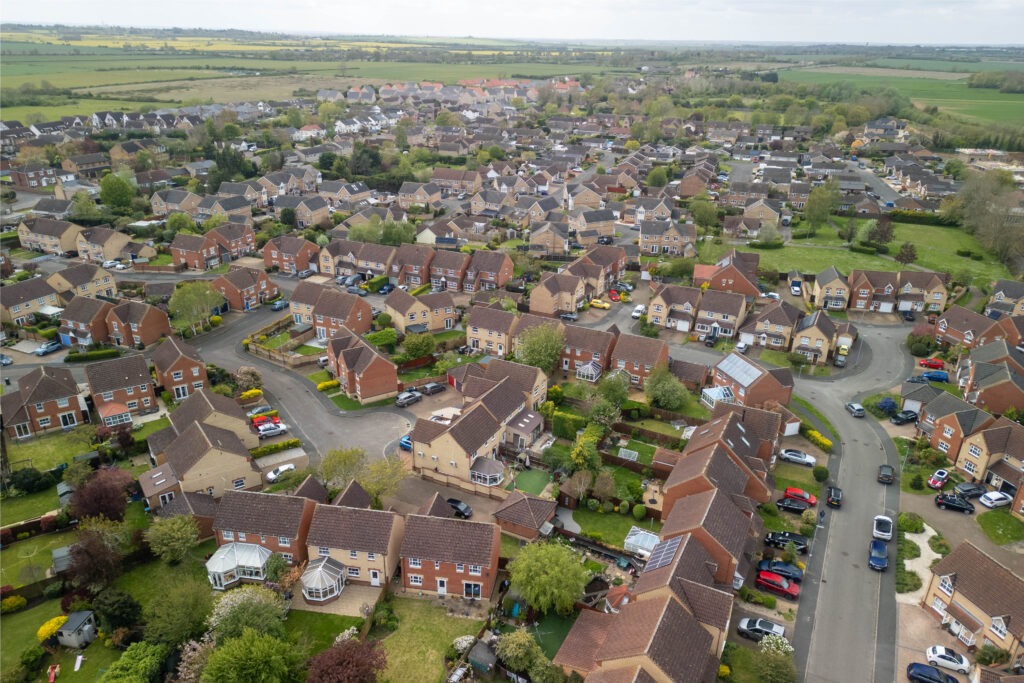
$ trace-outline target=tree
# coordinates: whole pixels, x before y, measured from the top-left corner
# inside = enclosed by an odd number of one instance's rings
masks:
[[[319,478],[327,485],[344,485],[353,480],[360,480],[366,472],[367,460],[365,451],[361,448],[340,448],[329,450],[321,460],[318,470]]]
[[[460,355],[454,351],[447,351],[434,363],[434,370],[436,374],[445,374],[451,369],[460,365],[462,360]]]
[[[647,377],[644,388],[645,393],[650,405],[668,410],[677,410],[686,403],[687,391],[685,387],[669,370],[666,364],[658,364]]]
[[[838,230],[838,236],[846,242],[852,242],[857,233],[857,221],[854,216],[850,216],[847,220],[843,227]]]
[[[129,208],[132,199],[135,195],[135,190],[129,182],[120,176],[114,173],[110,173],[103,178],[100,183],[100,198],[103,204],[112,208]]]
[[[593,473],[587,469],[582,469],[573,473],[568,479],[564,485],[571,494],[578,500],[582,500],[590,489],[592,483],[594,479]]]
[[[288,207],[281,209],[279,215],[279,221],[283,224],[294,228],[296,225],[296,215],[294,209]]]
[[[414,243],[416,238],[416,229],[414,225],[405,221],[400,222],[386,221],[382,225],[380,243],[386,245],[397,246],[408,243]]]
[[[245,628],[241,635],[218,646],[210,656],[202,675],[203,683],[252,683],[256,682],[297,683],[302,680],[301,667],[304,657],[293,644],[251,628]]]
[[[62,475],[63,481],[75,489],[84,486],[94,473],[92,466],[87,461],[74,461],[67,466]]]
[[[916,261],[917,255],[916,246],[910,242],[904,242],[900,247],[899,251],[894,258],[898,262],[905,265]]]
[[[588,571],[574,552],[566,546],[553,543],[532,543],[522,548],[519,554],[509,564],[511,582],[532,607],[543,613],[554,610],[560,614],[568,614],[577,600],[583,595],[583,590],[590,577]]]
[[[113,547],[105,541],[101,533],[95,531],[79,530],[76,544],[71,546],[70,553],[71,559],[69,571],[74,585],[94,591],[99,591],[111,584],[122,572],[122,556],[118,547]]]
[[[761,243],[770,243],[779,242],[781,238],[779,231],[775,224],[768,222],[761,227],[758,233],[758,241]]]
[[[244,392],[253,389],[257,389],[263,386],[262,378],[260,373],[255,367],[249,366],[240,366],[234,376],[235,382],[239,391]]]
[[[873,222],[868,232],[868,241],[878,244],[887,244],[893,241],[895,237],[891,219],[887,216],[882,216]]]
[[[436,347],[436,339],[429,333],[408,334],[404,340],[402,346],[407,356],[411,359],[423,358],[432,354]]]
[[[164,599],[152,601],[145,611],[146,622],[145,635],[147,641],[166,644],[174,647],[202,636],[213,605],[213,599],[208,581],[192,578],[186,578],[164,588]]]
[[[376,683],[378,675],[383,672],[387,665],[385,652],[379,641],[362,641],[352,638],[336,644],[320,653],[310,661],[306,681],[310,683]]]
[[[115,588],[106,588],[93,600],[92,607],[96,614],[104,631],[110,633],[119,628],[133,628],[139,623],[142,613],[142,607],[131,595]]]
[[[812,234],[829,220],[831,213],[835,211],[839,204],[840,195],[838,185],[833,179],[829,179],[826,183],[813,189],[809,195],[804,208],[804,216],[809,225]]]
[[[383,237],[383,228],[381,223],[372,221],[361,225],[356,225],[351,228],[349,232],[349,239],[353,241],[381,244]]]
[[[194,517],[187,515],[175,515],[170,517],[156,517],[144,533],[145,539],[151,550],[166,563],[173,565],[177,564],[188,556],[190,550],[197,544],[199,537],[199,527]]]
[[[649,187],[664,187],[668,182],[668,177],[665,167],[659,166],[651,169],[646,178],[646,185]]]
[[[144,683],[157,681],[163,666],[170,652],[169,648],[165,645],[141,641],[131,644],[120,657],[112,663],[100,679],[100,683]]]
[[[517,359],[524,364],[536,367],[548,374],[553,371],[565,345],[565,334],[559,327],[552,325],[538,325],[527,330],[520,335],[519,342],[516,352]]]
[[[116,521],[122,520],[127,506],[126,491],[135,479],[130,472],[115,467],[96,472],[87,483],[72,494],[70,503],[73,514],[79,519],[90,517],[103,517]]]
[[[696,224],[706,230],[710,229],[718,225],[718,211],[714,204],[705,199],[693,199],[689,204],[689,210],[693,217]]]
[[[378,347],[390,347],[397,343],[397,331],[391,327],[386,327],[376,332],[370,333],[365,336],[366,341],[371,344]]]
[[[168,216],[165,223],[165,227],[175,233],[182,232],[187,232],[194,233],[198,231],[196,224],[188,214],[180,212],[175,212]]]
[[[495,652],[508,669],[515,672],[526,672],[538,658],[546,658],[537,641],[527,629],[520,627],[514,631],[503,634],[495,646]]]
[[[608,470],[602,470],[595,478],[592,491],[594,496],[598,498],[602,501],[606,501],[615,496],[617,489],[617,485],[613,475]]]
[[[168,303],[168,309],[176,323],[190,327],[194,335],[198,327],[211,316],[213,310],[223,303],[223,295],[213,289],[209,282],[197,281],[183,283],[176,288]]]
[[[285,602],[280,595],[268,588],[256,585],[245,585],[220,596],[212,611],[209,622],[209,627],[219,646],[240,636],[245,629],[252,628],[275,637],[283,637],[285,633],[283,625],[287,610]]]
[[[592,403],[589,416],[592,421],[609,429],[613,423],[620,421],[621,413],[617,405],[600,396]]]
[[[225,223],[228,222],[228,218],[225,214],[219,213],[211,216],[202,222],[202,233],[207,233]]]
[[[640,147],[640,142],[634,139],[628,139],[624,145],[625,149],[630,152],[637,151]]]
[[[383,498],[396,492],[401,482],[408,474],[404,464],[400,458],[393,458],[385,457],[370,464],[360,483],[366,492],[370,495],[375,507],[380,507]]]
[[[82,190],[75,193],[72,199],[72,203],[70,211],[70,216],[73,220],[94,219],[100,218],[102,214],[94,199],[86,191]]]
[[[200,683],[202,673],[215,646],[213,639],[205,638],[201,641],[190,640],[182,648],[176,672],[176,683]]]

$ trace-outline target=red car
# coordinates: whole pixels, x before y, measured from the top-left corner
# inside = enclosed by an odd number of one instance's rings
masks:
[[[760,571],[757,576],[756,583],[756,587],[763,590],[774,593],[784,598],[792,600],[798,600],[800,593],[800,587],[795,583],[773,572],[765,571]]]
[[[927,484],[929,487],[935,490],[940,490],[944,487],[948,480],[949,475],[947,471],[943,469],[939,469],[928,479]]]
[[[618,291],[614,290],[609,290],[609,299],[614,302],[620,302],[621,299]]]
[[[280,424],[281,421],[279,417],[266,415],[258,415],[253,417],[252,422],[253,427],[257,428],[264,424]]]
[[[935,358],[924,358],[919,361],[919,366],[922,367],[932,369],[944,369],[944,363],[941,359]]]
[[[817,498],[812,494],[800,488],[790,487],[785,490],[784,494],[784,498],[799,500],[807,502],[811,506],[817,506]]]

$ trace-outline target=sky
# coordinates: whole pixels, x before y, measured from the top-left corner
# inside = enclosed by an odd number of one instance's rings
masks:
[[[942,44],[1019,45],[1024,43],[1024,0],[559,0],[531,3],[485,0],[341,0],[176,0],[172,3],[132,0],[103,0],[91,3],[78,0],[49,0],[41,3],[8,1],[0,12],[0,22],[23,23],[233,29],[318,34],[483,37],[566,40],[627,40],[879,44]]]

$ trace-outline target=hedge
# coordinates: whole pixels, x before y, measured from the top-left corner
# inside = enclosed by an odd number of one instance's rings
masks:
[[[413,289],[409,293],[413,296],[417,296],[426,292],[431,288],[431,283],[427,283]]]
[[[64,362],[84,362],[114,358],[119,357],[122,352],[118,349],[102,349],[98,350],[81,352],[70,352],[64,357]]]
[[[388,282],[388,277],[385,275],[380,275],[369,280],[366,285],[367,290],[372,293],[377,293],[383,285]]]
[[[293,448],[301,447],[301,441],[296,438],[292,438],[276,443],[258,447],[250,450],[250,455],[254,458],[258,458]]]
[[[877,255],[877,250],[872,247],[867,247],[856,244],[850,244],[849,250],[855,253],[867,254],[868,255]]]
[[[783,241],[761,242],[757,241],[753,241],[747,244],[750,248],[764,250],[770,250],[781,249],[785,246]]]
[[[932,225],[942,227],[958,227],[958,223],[946,218],[940,214],[912,211],[908,211],[895,209],[889,212],[889,216],[895,221],[900,222],[914,224]]]
[[[318,383],[317,387],[317,391],[322,392],[328,391],[339,387],[341,383],[337,380],[329,380],[322,382]]]
[[[585,417],[561,411],[555,411],[552,417],[552,433],[557,437],[574,440],[577,432],[585,427],[587,423],[587,419]]]
[[[816,430],[810,428],[803,424],[800,426],[800,432],[804,437],[827,453],[832,453],[833,444],[832,441]]]

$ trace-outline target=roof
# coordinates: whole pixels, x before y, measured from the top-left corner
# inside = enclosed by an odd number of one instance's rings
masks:
[[[354,508],[364,508],[369,509],[372,504],[372,498],[357,481],[352,480],[336,497],[332,502],[332,505],[349,507]]]
[[[619,334],[612,356],[618,360],[623,360],[640,363],[644,365],[654,365],[661,359],[663,355],[667,355],[668,346],[665,341],[641,336],[626,334]]]
[[[564,329],[565,339],[565,347],[599,353],[606,358],[616,341],[615,335],[606,331],[575,325],[565,325]]]
[[[955,593],[967,599],[990,617],[1003,617],[1007,629],[1018,639],[1024,638],[1024,580],[968,541],[964,541],[949,554],[932,567],[932,573],[939,577],[952,577]]]
[[[557,505],[554,500],[545,499],[518,491],[513,491],[497,509],[494,513],[494,517],[499,521],[505,521],[531,529],[539,529],[554,516]]]
[[[109,360],[90,363],[84,367],[91,394],[99,394],[132,386],[144,385],[151,386],[153,381],[145,358],[141,355],[131,355]]]
[[[61,314],[61,319],[74,322],[92,323],[98,315],[104,318],[107,311],[114,306],[111,303],[98,299],[76,295],[65,307]],[[5,289],[5,299],[6,297],[6,287]]]
[[[477,327],[486,330],[492,330],[509,335],[516,320],[516,315],[512,312],[497,308],[492,308],[488,306],[472,306],[469,312],[467,328]]]
[[[176,515],[185,514],[197,517],[204,517],[211,518],[215,517],[219,503],[213,496],[198,492],[181,492],[170,501],[155,510],[156,515],[162,517],[171,517]]]
[[[401,550],[401,557],[407,558],[479,565],[485,567],[491,567],[492,558],[500,542],[500,530],[498,526],[491,523],[418,515],[408,515]]]
[[[168,369],[179,359],[183,357],[200,364],[203,362],[196,349],[176,336],[171,335],[165,338],[163,342],[156,347],[150,357],[154,367],[161,371]]]
[[[169,416],[172,424],[179,433],[189,425],[196,422],[202,422],[210,415],[214,413],[220,413],[236,418],[243,423],[247,422],[241,407],[233,400],[204,388],[191,393]]]
[[[19,424],[28,420],[28,416],[23,410],[26,405],[74,396],[78,394],[77,384],[69,369],[49,366],[40,366],[17,379],[18,389],[0,397],[0,404],[7,425]]]
[[[686,496],[677,501],[665,522],[661,534],[662,538],[668,538],[702,528],[720,544],[733,558],[738,559],[742,556],[751,521],[736,507],[729,494],[716,488],[711,490]]]
[[[387,552],[397,516],[394,512],[352,507],[320,504],[315,508],[307,536],[307,545],[385,554]]]
[[[439,493],[435,492],[431,499],[417,510],[417,514],[431,516],[447,518],[456,516],[453,509]]]
[[[9,309],[16,305],[23,304],[29,301],[48,297],[58,294],[57,290],[42,277],[34,277],[12,284],[3,286],[3,306]]]
[[[294,491],[292,494],[297,497],[306,498],[319,503],[326,502],[329,496],[327,488],[313,475],[308,475]]]
[[[255,492],[227,490],[222,497],[213,525],[213,529],[296,539],[299,533],[304,511],[309,500],[293,496]]]
[[[124,301],[114,307],[109,313],[126,325],[137,324],[141,324],[145,317],[154,311],[159,311],[154,307],[145,303],[137,301]],[[163,314],[165,318],[167,314]]]
[[[213,449],[237,456],[250,465],[255,470],[259,469],[250,457],[247,449],[236,434],[225,429],[202,423],[191,423],[163,450],[166,460],[180,480],[204,456]]]
[[[732,352],[716,364],[715,369],[744,387],[749,387],[766,375],[767,371],[754,361],[739,353]]]

